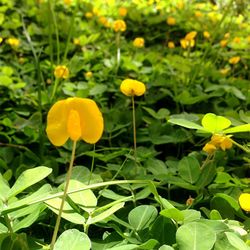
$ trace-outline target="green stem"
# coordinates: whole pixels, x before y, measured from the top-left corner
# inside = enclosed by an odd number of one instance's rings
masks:
[[[89,185],[91,180],[94,167],[94,163],[95,157],[93,153],[93,155],[91,165],[90,175],[89,176],[88,185]],[[95,154],[95,145],[94,143],[93,151]]]
[[[71,158],[69,169],[67,174],[65,186],[63,195],[61,199],[62,199],[59,211],[57,218],[56,223],[53,234],[52,240],[50,246],[50,250],[52,250],[54,249],[54,245],[56,241],[57,235],[59,229],[61,217],[63,211],[63,207],[66,199],[68,189],[71,176],[72,172],[74,159],[75,155],[76,145],[76,141],[73,141],[73,144]]]
[[[245,152],[248,153],[250,153],[250,149],[243,146],[230,138],[231,142],[240,148]]]
[[[60,79],[58,78],[56,78],[54,84],[51,96],[51,99],[50,97],[51,102],[52,102],[55,96],[56,92]]]
[[[116,40],[117,54],[117,59],[116,72],[117,74],[120,64],[120,33],[119,31],[116,35]]]
[[[135,110],[135,106],[134,97],[132,94],[132,107],[133,123],[133,132],[134,148],[134,153],[135,163],[136,161],[136,155],[137,157],[136,148],[136,123]]]
[[[4,217],[8,230],[12,235],[13,233],[13,229],[12,228],[10,219],[8,215],[5,215]]]

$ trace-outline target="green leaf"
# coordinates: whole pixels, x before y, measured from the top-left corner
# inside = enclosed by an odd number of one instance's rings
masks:
[[[69,194],[69,196],[73,202],[81,206],[81,208],[89,213],[91,213],[95,208],[97,204],[97,200],[92,190],[88,189],[89,190],[86,190],[78,192],[71,194]],[[77,190],[77,189],[86,187],[87,185],[84,184],[79,181],[75,180],[70,180],[68,191]]]
[[[8,87],[13,83],[12,79],[8,76],[4,75],[0,75],[0,86],[4,86]]]
[[[131,210],[128,216],[129,224],[137,231],[142,230],[149,227],[152,222],[156,219],[157,215],[157,210],[154,206],[150,205],[141,205]]]
[[[13,186],[8,193],[8,198],[15,196],[27,188],[38,182],[48,176],[52,171],[52,169],[47,167],[39,166],[41,167],[38,167],[24,171],[18,178]]]
[[[197,181],[200,175],[201,171],[199,162],[196,158],[191,156],[188,156],[183,158],[179,161],[178,166],[179,173],[181,177],[181,178],[190,183],[193,184]]]
[[[249,246],[247,246],[245,242],[241,239],[234,233],[230,232],[225,232],[226,235],[228,240],[232,246],[234,246],[236,249],[241,250],[249,250]]]
[[[7,197],[8,191],[9,193],[10,188],[7,181],[5,180],[1,174],[0,175],[0,199],[3,201],[5,201]]]
[[[175,249],[170,246],[166,245],[162,245],[158,250],[173,250]]]
[[[179,223],[183,221],[184,220],[184,216],[183,216],[182,212],[175,208],[171,208],[169,209],[165,209],[160,212],[161,215],[168,218],[172,219]]]
[[[208,250],[212,249],[214,244],[216,240],[216,233],[208,226],[202,223],[198,222],[190,222],[192,223],[185,224],[178,228],[176,235],[176,240],[178,247],[179,250],[198,250],[196,249],[203,250]]]
[[[149,239],[149,240],[140,245],[138,248],[139,249],[145,250],[149,250],[156,249],[156,246],[160,244],[159,243],[157,240],[153,239]]]
[[[203,127],[195,123],[185,119],[181,118],[171,118],[167,121],[173,124],[181,126],[186,128],[193,129],[203,130]]]
[[[218,116],[212,113],[208,113],[203,117],[202,122],[203,130],[207,130],[205,131],[212,133],[217,133],[221,132],[225,129],[229,127],[231,125],[231,121],[228,119],[222,116]]]
[[[192,222],[200,219],[201,217],[201,212],[193,209],[188,209],[180,211],[182,214],[184,218],[183,222],[186,223]]]
[[[223,133],[231,133],[246,132],[250,132],[250,124],[243,124],[245,125],[241,125],[230,128],[223,131]]]
[[[56,242],[54,248],[54,250],[90,250],[91,248],[91,242],[88,236],[84,233],[76,229],[71,229],[64,231],[60,236]]]

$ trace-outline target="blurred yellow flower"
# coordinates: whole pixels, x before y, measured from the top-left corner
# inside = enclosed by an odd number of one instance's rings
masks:
[[[115,32],[124,32],[126,29],[126,23],[122,20],[119,19],[119,20],[114,21],[113,28]]]
[[[203,34],[203,36],[207,39],[209,39],[211,36],[209,32],[208,31],[204,31]]]
[[[202,150],[207,153],[209,154],[213,154],[216,150],[217,149],[216,146],[211,143],[206,143]]]
[[[90,71],[89,71],[84,74],[86,78],[91,78],[93,75],[94,74]]]
[[[187,33],[184,39],[190,41],[194,39],[196,37],[197,33],[196,31],[192,31],[192,32]]]
[[[86,12],[85,15],[85,17],[89,19],[93,17],[93,13],[91,12]]]
[[[221,40],[220,42],[220,46],[223,48],[227,46],[228,42],[228,40]]]
[[[239,202],[240,206],[244,211],[249,212],[250,212],[250,194],[248,193],[242,193],[239,197]]]
[[[230,58],[229,61],[230,64],[234,64],[234,65],[238,63],[239,62],[241,58],[238,56],[237,56]]]
[[[100,10],[95,7],[94,7],[92,11],[93,14],[97,16],[101,15],[100,14]]]
[[[0,45],[2,43],[3,39],[4,38],[0,37]]]
[[[47,127],[46,129],[47,135],[51,143],[56,146],[60,146],[64,145],[69,138],[74,141],[81,139],[88,143],[95,143],[101,138],[103,131],[103,118],[101,113],[98,107],[94,101],[90,99],[86,98],[71,97],[64,100],[57,101],[51,108],[48,113],[47,120]]]
[[[110,24],[107,18],[103,16],[100,16],[99,18],[99,22],[106,27],[110,27]]]
[[[72,1],[73,0],[64,0],[64,4],[69,5],[71,5]]]
[[[20,43],[20,40],[16,38],[8,38],[6,42],[12,47],[15,48],[19,47]]]
[[[176,19],[175,18],[170,16],[170,17],[167,18],[167,24],[171,26],[174,26],[176,23]]]
[[[181,39],[180,42],[182,48],[185,49],[191,47],[191,48],[194,47],[195,43],[195,40],[193,39],[191,40]]]
[[[124,17],[126,16],[128,11],[127,8],[123,7],[120,7],[118,13],[119,11],[119,16]]]
[[[180,10],[184,8],[185,5],[184,4],[183,0],[180,0],[177,4],[177,8]]]
[[[64,65],[60,65],[56,66],[56,67],[54,71],[54,76],[59,79],[67,79],[69,76],[69,69]]]
[[[240,44],[241,40],[241,38],[240,37],[236,37],[231,41],[234,43]]]
[[[249,36],[246,38],[248,43],[250,43],[250,36]]]
[[[195,17],[197,17],[198,18],[203,16],[202,12],[198,11],[195,11],[194,13]]]
[[[233,145],[231,140],[229,136],[222,135],[218,134],[214,134],[211,138],[211,139],[210,143],[214,145],[215,147],[220,148],[224,151],[227,149],[230,149],[232,146]]]
[[[125,95],[128,96],[140,96],[144,94],[146,90],[145,84],[139,81],[131,79],[126,79],[121,83],[120,88],[121,92]]]
[[[224,36],[224,38],[228,39],[230,37],[230,33],[228,31]]]
[[[230,70],[230,68],[222,68],[224,69],[220,69],[220,73],[223,75],[226,75]]]
[[[144,47],[145,42],[144,39],[145,38],[139,37],[138,37],[134,39],[133,42],[133,46],[137,48],[141,48]]]
[[[175,43],[173,41],[169,41],[168,44],[168,48],[172,49],[175,48]]]
[[[73,38],[73,41],[74,45],[80,45],[80,39],[78,38]]]

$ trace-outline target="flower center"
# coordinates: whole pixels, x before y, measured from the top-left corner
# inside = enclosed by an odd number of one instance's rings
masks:
[[[75,110],[70,110],[67,123],[67,130],[71,139],[74,141],[77,141],[81,136],[81,130],[80,117],[77,111]]]

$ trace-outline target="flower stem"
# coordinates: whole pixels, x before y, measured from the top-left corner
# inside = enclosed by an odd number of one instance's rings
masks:
[[[57,218],[56,223],[53,234],[52,239],[50,246],[50,250],[53,250],[56,240],[58,231],[59,229],[61,217],[63,211],[63,207],[66,199],[67,193],[72,172],[74,159],[75,155],[76,145],[76,141],[73,141],[73,144],[71,158],[69,169],[67,173],[65,186],[59,211]]]
[[[250,149],[246,147],[243,146],[232,139],[230,137],[231,142],[243,150],[244,152],[249,153],[250,153]]]
[[[135,110],[135,106],[134,97],[132,94],[132,106],[133,122],[133,132],[134,148],[134,153],[135,163],[136,161],[136,125]]]

